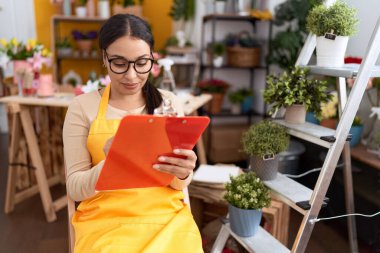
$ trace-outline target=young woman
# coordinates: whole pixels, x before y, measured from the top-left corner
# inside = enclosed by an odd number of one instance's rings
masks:
[[[188,206],[183,203],[184,196],[182,191],[190,182],[197,158],[193,150],[180,150],[172,151],[187,158],[160,157],[159,162],[164,160],[165,164],[155,164],[151,168],[176,176],[168,187],[155,187],[99,192],[95,193],[95,186],[111,143],[122,117],[131,114],[153,114],[154,109],[160,106],[164,99],[169,99],[180,116],[184,114],[181,105],[175,96],[168,91],[158,90],[147,81],[154,60],[152,54],[154,42],[150,29],[144,20],[132,15],[120,14],[112,17],[102,26],[99,36],[99,45],[103,55],[103,61],[112,82],[104,89],[76,97],[70,106],[65,119],[63,134],[65,161],[67,169],[67,187],[69,196],[76,201],[81,202],[71,220],[75,230],[75,252],[120,252],[131,253],[135,252],[156,253],[160,252],[169,253],[187,252],[192,253],[202,252],[201,237]]]

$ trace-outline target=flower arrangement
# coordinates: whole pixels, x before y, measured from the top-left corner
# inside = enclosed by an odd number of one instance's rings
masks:
[[[201,92],[208,93],[226,93],[230,85],[226,82],[222,80],[216,79],[209,79],[200,81],[196,84],[197,88],[199,88]]]
[[[73,38],[77,41],[80,40],[91,40],[96,39],[98,35],[96,31],[94,31],[82,32],[78,30],[73,30],[72,33]]]
[[[226,188],[226,192],[224,196],[224,199],[234,206],[243,209],[261,209],[264,207],[269,207],[271,200],[269,190],[257,176],[254,172],[250,172],[242,174],[235,177],[230,176],[230,182],[226,183],[225,188]]]
[[[51,61],[51,55],[50,51],[46,48],[40,43],[39,43],[34,39],[29,39],[26,44],[22,42],[20,42],[15,38],[13,38],[8,41],[4,39],[0,39],[0,54],[2,65],[6,65],[9,61],[20,60],[26,60],[33,65],[32,66],[35,71],[40,70],[44,64],[50,65]]]
[[[334,118],[334,119],[338,117],[338,96],[337,92],[331,92],[332,98],[329,102],[327,102],[321,103],[321,113],[322,119],[330,119]]]

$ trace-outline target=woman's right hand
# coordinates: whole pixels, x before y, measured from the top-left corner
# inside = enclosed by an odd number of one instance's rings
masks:
[[[111,138],[107,140],[103,148],[103,151],[104,153],[106,157],[108,153],[113,141],[114,137],[111,137]]]

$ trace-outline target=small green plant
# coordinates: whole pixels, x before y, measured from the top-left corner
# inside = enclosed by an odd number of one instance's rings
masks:
[[[226,192],[223,198],[232,205],[238,208],[245,209],[261,209],[264,207],[269,207],[271,202],[270,193],[267,187],[263,183],[256,175],[254,172],[250,172],[242,174],[235,177],[230,176],[230,182],[226,183],[225,188],[226,188]]]
[[[173,3],[170,10],[169,15],[173,20],[177,21],[182,20],[186,21],[190,20],[194,17],[195,9],[195,0],[173,0]]]
[[[222,43],[216,42],[212,44],[212,51],[215,57],[216,56],[222,56],[225,52],[226,48],[224,44]]]
[[[352,126],[361,126],[362,124],[361,119],[358,115],[356,116],[355,116]]]
[[[324,81],[307,78],[310,69],[297,67],[290,71],[290,73],[284,72],[282,76],[270,75],[267,76],[267,86],[264,92],[264,101],[268,103],[273,104],[269,114],[273,114],[274,111],[282,107],[286,107],[295,104],[304,104],[307,111],[314,112],[316,118],[320,120],[321,118],[321,103],[326,103],[332,99],[332,95],[327,92],[327,83]]]
[[[85,6],[87,4],[87,0],[77,0],[76,3],[77,6]]]
[[[252,91],[244,88],[229,93],[228,96],[229,99],[231,103],[238,104],[243,102],[246,97],[252,96]]]
[[[71,45],[69,40],[68,37],[64,37],[62,40],[58,40],[56,43],[56,47],[59,48],[71,48]]]
[[[324,5],[319,5],[313,8],[309,13],[307,17],[307,21],[306,26],[309,31],[314,34],[318,36],[323,36],[327,33],[331,32],[339,36],[350,36],[356,33],[356,27],[358,20],[356,17],[356,9],[348,6],[345,2],[339,0],[329,7],[327,7]]]
[[[263,120],[258,123],[251,126],[247,131],[243,133],[242,139],[243,149],[246,154],[251,155],[255,155],[259,157],[263,157],[271,154],[275,155],[286,150],[289,145],[289,136],[287,133],[285,128],[271,121],[267,120]]]

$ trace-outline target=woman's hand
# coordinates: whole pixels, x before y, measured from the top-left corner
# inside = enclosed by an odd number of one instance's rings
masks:
[[[187,178],[194,169],[196,165],[197,156],[196,156],[195,152],[191,150],[181,149],[177,149],[173,150],[173,154],[185,156],[185,158],[180,158],[164,156],[161,156],[157,159],[161,162],[168,163],[166,164],[154,164],[153,167],[155,169],[165,173],[171,174],[182,180]]]
[[[104,153],[106,157],[108,153],[113,141],[114,137],[113,137],[109,139],[108,139],[105,144],[103,148],[103,151]]]

